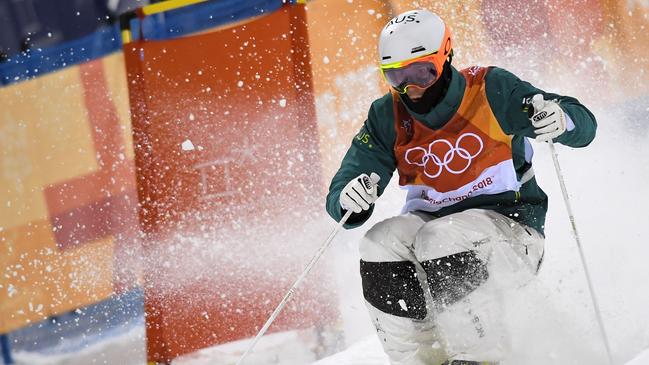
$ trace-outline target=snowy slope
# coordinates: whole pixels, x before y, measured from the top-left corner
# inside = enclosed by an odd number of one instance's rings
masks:
[[[343,364],[350,365],[389,365],[389,361],[387,357],[383,352],[377,336],[371,335],[350,346],[347,350],[313,363],[313,365],[339,365]]]
[[[648,365],[649,363],[649,350],[647,350],[640,354],[632,360],[626,363],[625,365]]]
[[[248,356],[244,364],[248,365],[259,364],[288,365],[312,363],[316,359],[312,348],[315,336],[313,331],[306,331],[295,331],[269,334],[261,339],[255,348],[255,351]],[[252,340],[243,340],[204,349],[191,354],[180,357],[173,361],[173,365],[228,365],[235,364],[248,347]]]

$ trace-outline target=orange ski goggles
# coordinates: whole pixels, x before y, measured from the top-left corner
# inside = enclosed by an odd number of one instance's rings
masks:
[[[439,78],[442,72],[444,64],[452,51],[450,40],[448,36],[445,43],[444,52],[437,52],[411,59],[383,65],[380,66],[381,72],[387,83],[399,93],[403,94],[407,92],[408,87],[413,86],[421,88],[426,88],[434,84]]]

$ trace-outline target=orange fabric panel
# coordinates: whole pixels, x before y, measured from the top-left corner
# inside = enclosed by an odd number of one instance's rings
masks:
[[[307,247],[312,255],[313,242],[297,242],[302,227],[321,211],[323,195],[308,45],[303,5],[287,5],[276,12],[236,26],[166,41],[137,41],[125,46],[133,126],[141,226],[148,234],[146,245],[145,300],[149,360],[162,362],[209,345],[253,336],[288,288],[289,281],[297,277],[308,258],[297,254]],[[325,280],[315,274],[313,286],[305,286],[297,299],[270,330],[278,330],[330,323],[336,316],[335,298]]]
[[[252,204],[260,211],[276,208],[278,193],[278,176],[273,172],[279,168],[279,161],[298,161],[317,162],[317,150],[302,151],[295,141],[300,138],[317,148],[317,141],[310,141],[317,134],[311,121],[303,117],[309,104],[301,103],[303,95],[310,95],[294,73],[293,62],[299,62],[286,56],[291,53],[291,42],[286,23],[277,31],[271,18],[253,31],[250,26],[236,28],[237,37],[232,38],[233,31],[215,32],[176,40],[130,44],[125,51],[129,72],[139,66],[139,49],[143,50],[144,57],[139,76],[130,75],[131,79],[141,77],[141,94],[131,89],[136,98],[131,100],[136,142],[142,149],[136,155],[140,200],[143,205],[141,220],[145,231],[164,234],[173,232],[181,214],[199,209],[208,210],[226,203],[233,207],[228,216],[235,219],[238,214],[237,208]],[[298,182],[311,172],[315,190],[319,188],[319,168],[308,171],[290,171]],[[234,190],[233,182],[246,182],[252,175],[256,179],[246,192]],[[297,196],[289,195],[282,205],[300,202]],[[191,150],[183,150],[183,144],[191,142]],[[274,194],[269,194],[264,188],[272,188]]]

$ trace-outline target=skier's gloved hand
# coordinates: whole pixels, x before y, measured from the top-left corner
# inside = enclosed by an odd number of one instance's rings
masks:
[[[355,213],[360,213],[369,209],[371,205],[375,202],[378,196],[378,183],[380,179],[379,175],[375,173],[371,173],[371,177],[366,174],[362,174],[348,182],[341,192],[339,201],[342,208],[347,211],[351,210]]]
[[[533,96],[532,102],[533,110],[530,119],[535,129],[536,136],[536,141],[541,142],[549,141],[563,134],[566,130],[570,130],[574,129],[574,124],[568,115],[564,112],[556,101],[548,100],[544,100],[542,93]]]

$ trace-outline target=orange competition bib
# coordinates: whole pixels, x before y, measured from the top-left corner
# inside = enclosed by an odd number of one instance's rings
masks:
[[[484,78],[489,68],[474,67],[460,71],[466,80],[466,87],[461,104],[457,112],[441,129],[433,130],[411,116],[397,95],[393,94],[395,117],[395,126],[397,134],[394,150],[397,161],[397,168],[400,177],[399,184],[408,191],[404,212],[419,210],[433,212],[475,196],[487,194],[497,194],[507,191],[518,191],[521,185],[517,178],[512,157],[512,138],[503,132],[487,101]]]

